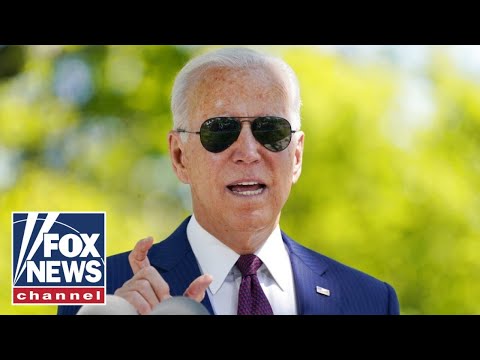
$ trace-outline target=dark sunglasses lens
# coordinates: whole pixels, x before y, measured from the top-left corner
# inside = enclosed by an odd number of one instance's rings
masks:
[[[261,117],[256,119],[252,124],[252,131],[255,138],[267,149],[274,152],[278,152],[284,150],[289,144],[291,140],[291,128],[290,124],[286,119],[278,117],[268,116],[270,117]]]
[[[233,118],[217,117],[218,118],[207,119],[202,125],[200,131],[200,140],[205,149],[211,152],[217,153],[223,151],[233,144],[237,139],[240,133],[241,128],[241,124]]]

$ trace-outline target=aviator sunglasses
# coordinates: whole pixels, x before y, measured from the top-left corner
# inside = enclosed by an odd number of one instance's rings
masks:
[[[250,122],[252,133],[255,139],[267,149],[273,152],[280,152],[287,148],[291,140],[292,134],[299,130],[292,130],[289,121],[281,117],[273,116],[263,116],[259,117],[216,117],[208,119],[201,124],[200,131],[196,132],[180,129],[174,130],[181,133],[199,134],[201,143],[207,151],[215,153],[222,152],[232,145],[239,137],[242,127],[242,122]],[[253,120],[239,120],[241,119],[255,119]]]

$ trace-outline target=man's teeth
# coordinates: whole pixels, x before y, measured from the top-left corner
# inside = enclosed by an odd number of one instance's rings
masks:
[[[265,186],[260,184],[260,183],[253,181],[247,181],[245,182],[240,182],[233,185],[229,187],[232,192],[239,195],[245,196],[249,196],[258,195],[262,193],[265,187]],[[250,188],[251,189],[240,189],[241,186],[249,186]],[[254,187],[254,190],[252,190],[251,187]]]
[[[263,190],[263,188],[259,188],[259,189],[252,191],[239,191],[233,190],[231,191],[237,194],[247,196],[256,195],[260,194]]]

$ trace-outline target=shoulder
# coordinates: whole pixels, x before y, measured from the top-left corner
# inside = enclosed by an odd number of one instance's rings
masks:
[[[160,269],[166,267],[168,267],[173,258],[180,257],[184,253],[186,248],[189,249],[189,245],[186,235],[186,227],[190,218],[190,216],[183,221],[173,233],[166,238],[152,245],[152,246],[148,251],[148,257],[152,265]],[[107,274],[114,273],[123,275],[128,275],[129,279],[133,274],[130,267],[128,257],[131,252],[131,250],[113,255],[107,257]],[[126,273],[122,273],[122,269],[127,269]]]
[[[340,275],[346,275],[361,279],[365,281],[378,281],[377,279],[366,273],[352,267],[341,262],[302,245],[284,233],[281,233],[288,248],[291,256],[296,257],[308,267],[313,268],[315,272],[322,273],[326,271]]]
[[[393,314],[399,314],[399,307],[397,295],[394,289],[390,284],[362,271],[304,246],[282,233],[285,243],[289,249],[292,262],[301,263],[303,268],[309,268],[319,276],[325,279],[342,294],[343,309],[355,309],[354,312],[360,312],[359,307],[375,303],[386,309],[384,313]]]

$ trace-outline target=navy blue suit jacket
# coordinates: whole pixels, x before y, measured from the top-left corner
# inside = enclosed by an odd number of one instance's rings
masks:
[[[298,314],[377,314],[381,315],[392,314],[399,314],[399,304],[395,290],[388,284],[318,253],[306,248],[294,241],[282,232],[282,236],[290,255],[294,277]],[[186,235],[186,229],[190,216],[166,239],[152,246],[148,253],[148,257],[152,266],[154,266],[169,285],[172,297],[182,295],[191,282],[201,274],[197,262]],[[129,252],[124,252],[107,258],[107,293],[112,294],[134,275],[127,259]],[[58,314],[76,314],[80,306],[58,306]],[[212,307],[207,295],[201,303],[213,314]],[[330,290],[330,296],[319,294],[316,290],[317,286]]]

